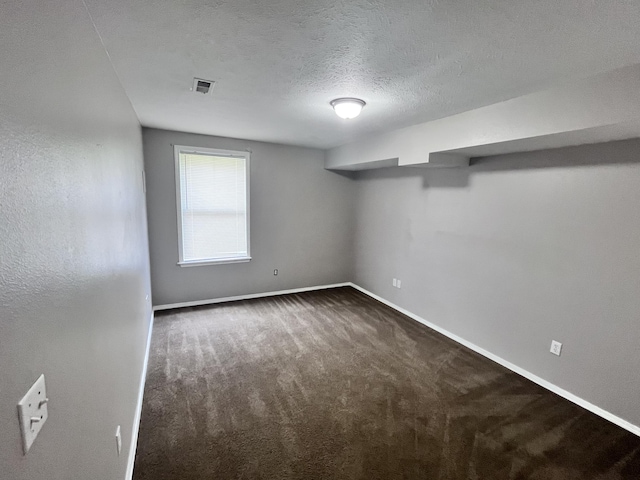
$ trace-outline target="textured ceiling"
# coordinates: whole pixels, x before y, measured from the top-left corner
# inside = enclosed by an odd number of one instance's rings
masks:
[[[502,0],[340,0],[210,0],[86,0],[92,17],[143,126],[326,148],[336,146],[369,134],[439,118],[629,64],[640,63],[640,3],[636,0],[552,0],[524,1]],[[339,96],[357,96],[368,103],[359,119],[344,122],[333,113],[328,101]],[[189,92],[194,76],[217,81],[212,96]]]

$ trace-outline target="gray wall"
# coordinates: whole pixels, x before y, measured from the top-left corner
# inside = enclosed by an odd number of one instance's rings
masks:
[[[206,136],[152,129],[143,129],[152,280],[154,305],[162,305],[350,281],[352,277],[352,210],[354,194],[353,183],[349,178],[324,170],[324,153],[318,150],[241,140]],[[251,150],[250,194],[251,222],[251,261],[247,263],[190,267],[178,267],[178,243],[173,144],[234,150]],[[272,274],[276,267],[280,271],[277,277]]]
[[[533,373],[633,423],[640,426],[640,327],[640,141],[635,140],[481,159],[468,169],[391,169],[358,174],[355,243],[355,283]],[[552,338],[564,343],[561,358],[549,354]],[[402,289],[392,288],[392,277],[402,279]]]
[[[0,18],[0,63],[3,72],[0,86],[0,478],[14,480],[124,479],[150,317],[145,296],[149,289],[145,207],[141,185],[142,157],[141,134],[137,119],[113,71],[81,1],[46,2],[29,0],[3,3]],[[23,457],[16,405],[40,374],[45,373],[49,398],[49,418],[28,455]],[[117,424],[123,427],[123,455],[117,457],[114,437]]]

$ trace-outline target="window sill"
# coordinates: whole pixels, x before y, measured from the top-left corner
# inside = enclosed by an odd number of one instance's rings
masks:
[[[217,265],[223,264],[244,263],[251,261],[251,257],[236,257],[234,258],[226,258],[206,260],[184,261],[176,263],[181,267],[192,267],[196,266]]]

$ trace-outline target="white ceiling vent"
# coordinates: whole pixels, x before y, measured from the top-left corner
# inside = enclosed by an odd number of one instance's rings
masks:
[[[191,90],[196,93],[207,94],[211,93],[216,82],[210,80],[206,80],[198,78],[194,78],[193,86]]]

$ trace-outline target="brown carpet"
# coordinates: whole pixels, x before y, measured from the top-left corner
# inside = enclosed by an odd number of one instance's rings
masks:
[[[170,311],[156,315],[134,475],[135,480],[252,479],[320,480],[334,479],[640,479],[640,439],[440,335],[349,287],[322,291]]]

